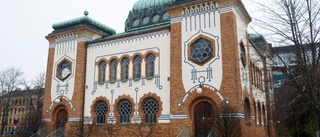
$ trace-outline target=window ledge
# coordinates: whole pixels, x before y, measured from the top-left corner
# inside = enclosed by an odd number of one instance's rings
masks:
[[[139,77],[137,78],[132,79],[135,81],[139,81],[141,78]]]
[[[153,79],[155,77],[153,76],[147,76],[146,79],[149,80]]]
[[[116,80],[110,80],[109,83],[111,84],[116,83]]]
[[[105,126],[107,124],[105,123],[96,123],[96,126]]]
[[[97,83],[100,85],[103,85],[104,83],[105,82],[101,81]]]
[[[122,79],[121,82],[127,82],[129,80],[127,79]]]

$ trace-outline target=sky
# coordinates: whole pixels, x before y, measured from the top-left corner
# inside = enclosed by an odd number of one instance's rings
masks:
[[[53,31],[52,24],[83,16],[83,13],[86,9],[89,13],[88,16],[116,30],[117,33],[124,32],[124,24],[128,14],[134,4],[137,0],[116,0],[112,1],[102,0],[0,0],[0,38],[1,42],[0,49],[0,71],[7,68],[12,67],[18,68],[24,72],[24,77],[30,80],[37,76],[41,72],[45,72],[46,70],[49,44],[45,37],[46,36]],[[242,0],[249,13],[253,11],[254,7],[251,3],[252,0]]]

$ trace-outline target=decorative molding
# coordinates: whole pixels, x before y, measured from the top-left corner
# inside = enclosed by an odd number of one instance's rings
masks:
[[[151,33],[140,35],[129,37],[124,38],[120,39],[112,40],[104,42],[92,44],[90,45],[88,45],[88,50],[93,50],[93,49],[105,47],[110,46],[118,45],[118,44],[134,42],[139,41],[146,39],[151,39],[159,37],[166,35],[167,37],[170,33],[170,31],[168,30],[164,30],[162,31]]]
[[[83,118],[80,117],[71,117],[73,118],[69,118],[68,121],[70,122],[83,121],[81,119]]]
[[[51,118],[42,118],[41,121],[43,122],[47,122],[45,123],[51,122]]]

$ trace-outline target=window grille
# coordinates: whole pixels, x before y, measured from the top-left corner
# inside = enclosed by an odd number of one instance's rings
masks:
[[[129,67],[129,59],[128,58],[124,58],[122,61],[122,79],[124,80],[128,79],[128,75],[129,71],[128,73]]]
[[[117,80],[116,79],[117,73],[117,63],[118,63],[114,58],[111,62],[111,76],[110,80],[113,81]]]
[[[100,68],[99,73],[100,73],[99,76],[99,82],[104,82],[105,80],[105,74],[106,66],[106,62],[102,61],[99,65]]]
[[[127,99],[121,99],[118,104],[118,112],[120,123],[126,124],[124,123],[129,123],[129,120],[132,109],[132,105],[131,102]]]
[[[142,106],[143,111],[144,115],[144,122],[147,123],[155,123],[156,121],[156,116],[158,112],[159,108],[159,106],[158,102],[155,98],[151,97],[147,97],[149,98],[144,99]]]
[[[105,117],[107,113],[107,105],[105,101],[99,100],[101,101],[98,101],[95,105],[95,112],[97,120],[97,123],[105,123]]]
[[[212,56],[213,46],[212,48],[212,43],[208,40],[202,38],[194,42],[191,46],[191,57],[194,62],[198,63],[202,63],[204,62]]]
[[[152,54],[148,54],[147,57],[147,76],[154,76],[154,64],[155,56]]]
[[[140,56],[136,56],[134,59],[135,66],[134,67],[134,78],[140,78],[141,76],[141,62],[142,60]]]

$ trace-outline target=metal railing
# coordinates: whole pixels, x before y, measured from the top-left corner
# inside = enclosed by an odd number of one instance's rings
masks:
[[[64,127],[61,127],[59,128],[53,132],[51,133],[47,136],[45,137],[64,137]]]

